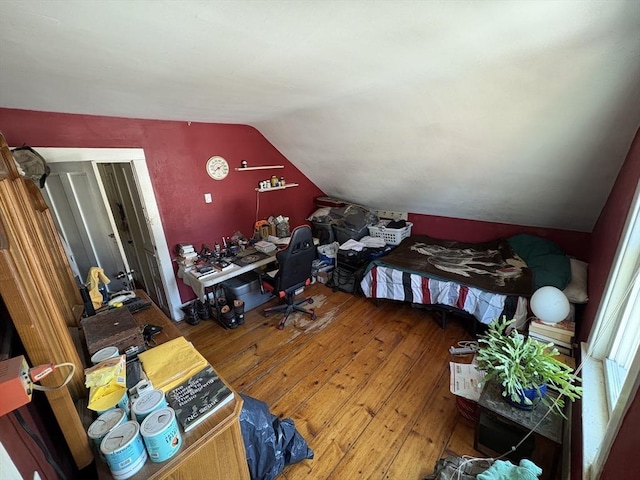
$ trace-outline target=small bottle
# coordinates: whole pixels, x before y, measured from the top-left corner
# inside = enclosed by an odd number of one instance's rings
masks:
[[[285,179],[282,175],[279,180],[279,185],[281,186],[285,186]]]
[[[278,185],[278,177],[274,175],[271,178],[271,187],[277,187]]]

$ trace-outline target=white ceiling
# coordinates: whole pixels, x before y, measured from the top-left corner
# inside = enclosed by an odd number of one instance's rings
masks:
[[[92,1],[0,0],[0,107],[129,117],[251,124],[327,194],[385,209],[591,232],[640,121],[640,1],[622,1],[310,1]]]

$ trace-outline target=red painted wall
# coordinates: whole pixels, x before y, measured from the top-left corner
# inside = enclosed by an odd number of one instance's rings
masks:
[[[522,233],[536,235],[553,241],[570,255],[586,261],[588,257],[588,251],[591,233],[578,232],[538,227],[531,227],[508,224],[478,221],[426,215],[410,214],[409,221],[413,222],[412,234],[425,234],[436,238],[451,239],[467,242],[482,242],[501,237],[507,237]]]
[[[301,223],[314,208],[313,197],[324,194],[255,129],[249,126],[132,119],[42,112],[0,108],[0,128],[10,145],[61,147],[143,148],[157,200],[169,248],[181,242],[193,243],[198,247],[203,243],[212,243],[238,230],[249,236],[256,217],[256,194],[254,189],[260,179],[283,172],[288,182],[300,183],[300,187],[260,194],[259,218],[281,213],[291,216],[293,225]],[[409,218],[414,224],[413,233],[466,241],[481,241],[523,233],[532,233],[555,241],[570,254],[586,260],[590,234],[585,233],[416,214],[410,214]],[[226,180],[212,181],[204,171],[205,161],[213,155],[220,155],[228,160],[232,168],[240,165],[241,160],[247,160],[250,165],[284,164],[285,170],[242,172],[231,171]],[[178,281],[183,302],[194,298],[193,291]],[[213,204],[204,204],[203,194],[208,192],[213,194]]]
[[[145,120],[39,112],[0,108],[0,128],[10,145],[22,145],[61,147],[123,147],[144,149],[169,248],[182,241],[199,245],[204,242],[213,243],[223,235],[230,235],[237,229],[249,235],[256,216],[256,196],[254,189],[259,180],[267,177],[264,172],[231,172],[226,180],[219,182],[209,179],[204,170],[205,161],[212,155],[221,155],[228,160],[232,169],[246,159],[250,165],[283,164],[286,181],[300,183],[300,187],[260,195],[259,218],[280,213],[291,215],[292,224],[300,224],[313,209],[313,198],[323,193],[289,162],[254,128],[247,126]],[[413,233],[466,241],[480,241],[521,233],[532,233],[553,240],[570,254],[590,262],[589,292],[590,300],[585,312],[580,334],[588,335],[635,187],[640,177],[640,135],[639,131],[593,234],[415,214],[408,216],[414,224]],[[608,461],[603,478],[625,478],[624,465],[628,465],[635,432],[640,428],[640,400],[636,397],[622,427]],[[184,301],[194,298],[193,291],[181,285],[181,295]],[[213,204],[203,204],[203,194],[207,192],[213,193]]]
[[[147,120],[0,109],[0,128],[9,144],[15,146],[24,144],[44,147],[143,148],[170,252],[180,242],[193,243],[198,249],[204,242],[212,245],[223,236],[230,236],[237,230],[251,237],[255,219],[281,214],[290,216],[292,226],[301,224],[314,208],[314,197],[324,194],[253,127],[242,125],[211,124]],[[299,187],[260,194],[258,215],[255,188],[260,180],[265,179],[273,174],[283,175],[288,183],[300,183]],[[227,178],[221,181],[212,180],[205,172],[206,161],[213,155],[220,155],[229,162],[231,170]],[[241,160],[247,160],[250,166],[283,164],[285,169],[262,171],[238,172],[232,169],[240,166]],[[183,302],[194,298],[193,291],[178,281]],[[210,204],[204,204],[204,193],[211,193],[214,201]]]
[[[610,268],[615,256],[617,247],[635,191],[640,180],[640,128],[637,132],[628,154],[607,202],[593,231],[591,244],[588,288],[590,300],[585,309],[581,334],[582,340],[586,339],[592,327],[608,276]],[[608,458],[601,479],[612,479],[634,478],[638,473],[631,460],[637,454],[638,432],[640,428],[640,392],[633,401],[626,415]]]

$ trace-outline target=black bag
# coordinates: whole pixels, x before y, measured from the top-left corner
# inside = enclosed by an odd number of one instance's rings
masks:
[[[354,294],[361,293],[361,288],[360,283],[364,274],[365,267],[361,267],[354,270],[350,268],[341,266],[336,266],[333,271],[332,284],[330,285],[333,289],[335,291],[339,290],[348,293]]]
[[[272,480],[281,473],[285,466],[307,459],[313,458],[314,453],[296,429],[292,419],[281,419],[270,412],[266,403],[243,394],[241,394],[244,402],[240,415],[240,425],[246,452],[247,462],[252,480]]]

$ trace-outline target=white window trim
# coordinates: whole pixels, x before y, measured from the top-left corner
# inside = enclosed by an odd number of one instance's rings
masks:
[[[629,273],[628,262],[623,266],[624,261],[629,262],[628,247],[636,237],[640,228],[640,184],[638,184],[612,266],[602,299],[596,315],[594,324],[587,343],[582,343],[583,372],[582,377],[584,391],[582,403],[583,445],[583,478],[593,480],[599,479],[625,415],[638,391],[640,383],[640,348],[635,350],[625,380],[621,386],[617,401],[612,406],[613,400],[607,398],[606,381],[615,383],[615,378],[606,379],[607,370],[604,366],[605,358],[612,346],[618,326],[616,314],[621,299],[627,286],[637,274],[637,257],[633,270]],[[623,290],[615,282],[624,270],[626,278]],[[616,373],[615,369],[610,369],[610,373]]]

